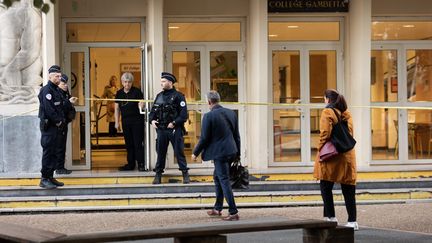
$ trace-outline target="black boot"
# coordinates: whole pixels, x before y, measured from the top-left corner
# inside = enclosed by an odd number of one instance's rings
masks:
[[[145,164],[138,164],[138,171],[146,171]]]
[[[161,184],[161,180],[162,174],[163,173],[157,172],[152,183],[153,184]]]
[[[58,187],[64,186],[64,183],[59,181],[54,178],[50,178],[49,180],[50,180],[52,184],[56,185]]]
[[[41,178],[41,180],[39,186],[43,188],[50,189],[55,189],[57,186],[51,182],[52,181],[47,178]]]
[[[183,184],[188,184],[190,183],[190,179],[188,171],[182,171],[183,179]]]

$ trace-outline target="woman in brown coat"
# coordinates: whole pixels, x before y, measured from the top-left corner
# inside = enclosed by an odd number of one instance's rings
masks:
[[[320,187],[324,205],[324,220],[333,221],[337,222],[335,215],[333,196],[332,191],[334,183],[340,183],[348,215],[348,222],[346,226],[352,227],[358,231],[358,225],[356,221],[356,211],[355,188],[357,175],[355,153],[354,149],[344,153],[341,153],[330,159],[320,163],[319,152],[317,153],[314,166],[314,177],[320,181]],[[322,111],[320,121],[320,138],[318,148],[318,152],[330,138],[333,125],[338,122],[338,116],[334,113],[337,112],[340,118],[347,121],[350,134],[353,135],[353,122],[351,114],[347,109],[347,105],[343,96],[333,89],[327,89],[324,98],[327,107]]]

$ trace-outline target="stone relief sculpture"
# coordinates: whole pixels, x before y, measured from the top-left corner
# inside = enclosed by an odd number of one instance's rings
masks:
[[[41,72],[42,68],[41,50],[42,32],[42,19],[40,11],[34,8],[32,4],[32,0],[21,0],[14,3],[10,8],[6,9],[0,7],[0,102],[10,104],[29,104],[37,102],[37,94],[42,82]]]

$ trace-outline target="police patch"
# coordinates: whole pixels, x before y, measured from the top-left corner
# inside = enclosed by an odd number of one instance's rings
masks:
[[[181,107],[183,107],[187,104],[183,101],[181,101],[180,104]]]
[[[47,94],[46,97],[46,99],[51,100],[52,99],[52,95],[51,94]]]

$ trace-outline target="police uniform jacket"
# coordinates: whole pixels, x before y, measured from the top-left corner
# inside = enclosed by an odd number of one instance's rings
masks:
[[[38,97],[40,103],[39,110],[39,118],[42,120],[48,119],[49,126],[54,126],[60,122],[65,123],[66,119],[64,113],[64,99],[57,85],[48,80],[48,84],[41,88]]]
[[[323,180],[345,184],[354,185],[356,184],[356,179],[357,175],[356,168],[356,161],[355,150],[353,149],[344,153],[341,153],[330,159],[324,162],[319,161],[319,151],[316,155],[314,166],[314,179]],[[325,143],[330,140],[333,125],[339,121],[332,108],[326,108],[321,112],[320,125],[320,138],[318,146],[318,151],[322,148]],[[347,121],[350,134],[353,135],[353,121],[351,113],[347,110],[341,114],[339,110],[335,109],[336,112],[340,113],[341,119]]]
[[[201,137],[193,152],[194,155],[198,156],[203,150],[202,156],[203,160],[211,160],[224,158],[235,155],[240,156],[240,137],[237,117],[234,111],[223,107],[219,105],[215,105],[212,110],[204,115],[202,122]]]
[[[154,120],[158,121],[159,125],[157,126],[164,128],[170,123],[174,121],[175,127],[184,127],[184,123],[187,121],[188,117],[186,101],[184,95],[173,87],[172,89],[168,90],[164,90],[157,95],[149,115],[149,121],[150,123]]]
[[[63,97],[64,109],[64,111],[66,122],[67,123],[71,122],[75,117],[76,113],[76,111],[73,105],[69,100],[71,97],[71,96],[68,91],[65,91],[61,89],[59,89]]]

